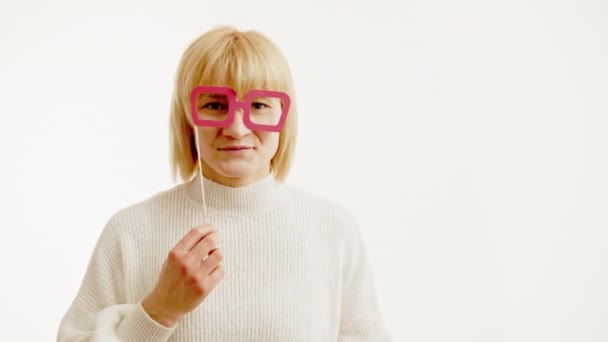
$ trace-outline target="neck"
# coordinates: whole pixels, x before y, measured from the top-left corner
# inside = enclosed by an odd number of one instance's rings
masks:
[[[272,172],[264,177],[255,181],[236,187],[222,184],[210,179],[203,175],[203,186],[205,193],[205,201],[207,209],[210,213],[233,216],[240,216],[273,208],[279,205],[283,199],[282,185],[277,182]],[[203,205],[200,182],[200,176],[197,172],[194,178],[183,184],[183,189],[190,200],[202,209]]]

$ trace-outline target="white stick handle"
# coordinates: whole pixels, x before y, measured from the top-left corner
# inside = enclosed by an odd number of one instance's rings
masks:
[[[199,146],[198,130],[196,128],[194,129],[196,141],[196,146],[199,170],[199,175],[201,190],[201,195],[203,203],[205,224],[208,224],[207,213],[206,207],[205,194],[203,182],[202,169],[202,158],[200,153]]]

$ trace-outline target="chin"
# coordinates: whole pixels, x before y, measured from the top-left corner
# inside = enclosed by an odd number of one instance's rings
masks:
[[[244,163],[241,162],[237,163],[227,163],[222,165],[218,165],[218,167],[215,171],[225,177],[232,178],[244,178],[250,176],[256,171],[251,167],[250,163]]]

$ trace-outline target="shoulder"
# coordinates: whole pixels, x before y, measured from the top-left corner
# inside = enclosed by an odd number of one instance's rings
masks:
[[[139,201],[135,202],[116,211],[107,219],[99,235],[95,248],[96,254],[103,249],[103,255],[118,255],[125,252],[129,247],[129,242],[148,233],[152,224],[165,214],[169,208],[175,207],[169,204],[174,203],[178,195],[180,184],[167,189],[162,190]]]
[[[174,204],[178,201],[182,184],[180,184],[159,191],[131,204],[121,208],[111,215],[106,224],[106,229],[113,230],[126,231],[130,230],[134,227],[145,225],[156,218],[161,217],[169,210],[174,207]]]
[[[339,216],[351,216],[352,212],[343,205],[334,199],[326,197],[297,185],[291,184],[283,184],[284,194],[287,200],[298,202],[298,204],[310,206],[316,209],[321,209],[332,213]]]
[[[358,225],[356,216],[353,211],[335,199],[326,197],[296,185],[288,184],[284,184],[285,196],[298,210],[305,212],[309,215],[322,223],[325,228],[332,228],[341,235],[357,233]]]
[[[287,191],[295,199],[298,209],[303,215],[307,217],[306,221],[323,237],[325,243],[337,247],[336,252],[342,265],[347,268],[352,267],[366,258],[366,245],[359,221],[354,211],[334,199],[325,197],[296,186],[290,185]]]

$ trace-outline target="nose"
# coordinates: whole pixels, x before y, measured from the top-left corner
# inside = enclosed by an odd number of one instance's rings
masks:
[[[237,108],[235,112],[234,119],[231,124],[223,129],[223,135],[229,136],[233,138],[238,139],[250,133],[250,129],[244,124],[243,115],[243,109]]]

